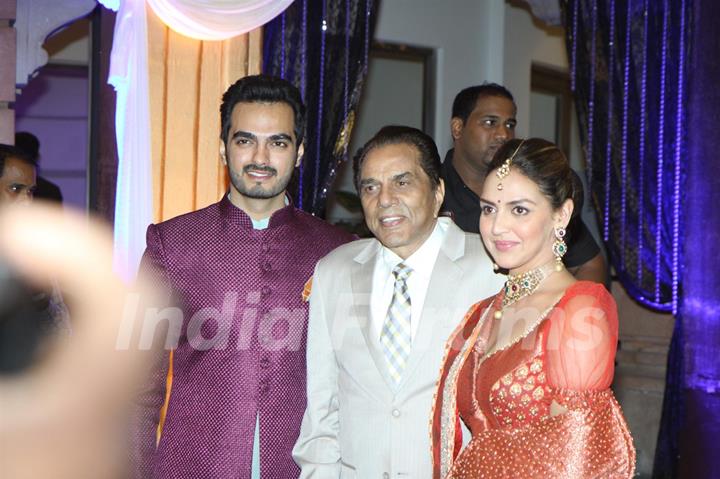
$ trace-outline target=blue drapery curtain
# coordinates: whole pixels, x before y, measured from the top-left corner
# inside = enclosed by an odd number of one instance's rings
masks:
[[[304,158],[289,188],[297,207],[323,217],[328,193],[333,182],[340,162],[348,160],[347,150],[354,122],[355,113],[368,68],[368,56],[379,0],[296,0],[284,13],[265,26],[263,71],[287,79],[295,84],[301,91],[308,110]]]
[[[688,15],[691,0],[574,0],[566,3],[564,11],[571,68],[571,84],[577,104],[582,143],[586,152],[588,181],[601,222],[600,228],[614,267],[623,285],[636,300],[658,310],[677,312],[679,273],[682,252],[680,192],[684,177],[685,98],[687,86]]]
[[[720,435],[720,290],[714,273],[720,270],[720,256],[712,249],[720,238],[720,215],[714,206],[720,199],[720,162],[716,159],[720,146],[718,123],[720,96],[716,84],[720,77],[717,55],[720,50],[720,3],[714,0],[566,0],[562,2],[571,70],[571,79],[581,127],[581,139],[587,155],[589,181],[610,260],[628,294],[644,305],[662,311],[673,311],[676,321],[669,354],[663,412],[654,465],[653,477],[719,477],[714,449]]]
[[[676,347],[683,360],[680,387],[685,388],[678,400],[682,402],[685,414],[680,415],[679,459],[678,472],[679,477],[720,478],[720,459],[718,455],[720,439],[720,287],[718,283],[720,275],[720,256],[716,250],[720,240],[720,211],[715,205],[720,204],[720,97],[718,85],[720,78],[720,31],[720,3],[716,0],[693,0],[690,34],[689,77],[687,105],[687,155],[684,159],[687,173],[686,188],[682,189],[685,233],[685,251],[682,275],[682,299],[678,321],[681,325],[682,335]],[[666,439],[660,435],[659,443]],[[656,472],[660,471],[656,459]]]

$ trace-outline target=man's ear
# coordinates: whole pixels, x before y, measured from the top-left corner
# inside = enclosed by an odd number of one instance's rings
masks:
[[[451,134],[454,140],[458,140],[462,136],[462,132],[464,125],[464,123],[462,119],[458,117],[453,117],[450,122]]]
[[[295,165],[296,168],[300,166],[304,153],[304,143],[302,143],[298,149],[296,162]]]
[[[560,226],[565,227],[569,224],[574,208],[574,203],[572,199],[567,199],[560,207],[556,212],[556,226]]]
[[[227,166],[226,147],[225,143],[221,138],[220,143],[220,154],[221,160],[224,166]]]
[[[441,177],[434,193],[435,195],[436,204],[435,217],[438,216],[444,200],[445,188],[444,181]]]

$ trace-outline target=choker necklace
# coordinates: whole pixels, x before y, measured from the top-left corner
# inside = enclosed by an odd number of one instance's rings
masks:
[[[557,262],[553,261],[537,268],[515,275],[508,275],[504,288],[504,294],[501,304],[501,308],[495,312],[494,317],[499,320],[502,316],[503,310],[523,298],[531,295],[538,289],[543,280],[556,271],[555,264]]]

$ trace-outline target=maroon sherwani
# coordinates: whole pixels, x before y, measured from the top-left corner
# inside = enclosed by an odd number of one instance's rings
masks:
[[[350,235],[290,205],[274,212],[265,230],[254,230],[250,217],[225,198],[217,204],[149,227],[142,268],[151,271],[172,290],[183,312],[181,335],[172,357],[172,383],[162,434],[156,448],[156,432],[162,406],[165,400],[168,356],[166,352],[139,402],[137,442],[134,453],[142,478],[250,478],[254,428],[259,414],[260,434],[260,468],[264,478],[295,478],[300,473],[291,456],[306,405],[306,364],[305,360],[307,305],[302,296],[304,286],[311,277],[316,262],[334,248],[353,239]]]

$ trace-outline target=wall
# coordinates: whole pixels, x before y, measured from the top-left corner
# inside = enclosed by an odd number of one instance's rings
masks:
[[[508,4],[505,11],[504,30],[505,58],[503,72],[505,86],[513,93],[518,109],[517,117],[518,121],[517,134],[521,136],[527,136],[530,114],[530,80],[531,66],[534,62],[564,70],[568,68],[563,30],[559,28],[548,28],[534,20],[528,9]]]
[[[435,0],[384,0],[380,6],[374,40],[432,48],[436,50],[436,70],[435,129],[433,133],[442,154],[451,146],[452,141],[449,132],[449,120],[453,98],[462,88],[487,81],[494,81],[505,85],[514,93],[518,107],[518,136],[527,135],[530,115],[530,66],[535,62],[561,69],[568,69],[563,30],[559,28],[547,28],[534,19],[529,10],[516,1],[506,3],[501,0],[454,0],[450,2]]]
[[[374,41],[434,49],[434,107],[433,130],[427,132],[435,139],[442,158],[452,144],[449,127],[452,103],[456,94],[465,87],[487,81],[502,82],[504,12],[506,7],[503,0],[455,0],[448,2],[437,0],[382,0],[379,8]],[[372,134],[381,126],[390,123],[416,125],[408,119],[408,111],[397,111],[407,108],[409,90],[420,88],[419,82],[409,87],[405,77],[400,78],[391,69],[392,62],[385,62],[385,70],[382,62],[373,62],[361,101],[358,118],[351,145],[351,153],[369,138],[368,131]],[[332,222],[345,221],[354,222],[359,220],[359,215],[351,213],[335,203],[331,193],[326,217]],[[350,164],[341,165],[332,191],[354,191]],[[392,102],[386,102],[387,90],[382,84],[390,82],[404,89],[402,98],[395,97]]]
[[[405,125],[419,128],[423,127],[423,103],[417,100],[423,95],[423,68],[420,62],[390,60],[371,56],[363,94],[348,150],[350,160],[341,165],[330,196],[325,218],[333,224],[347,223],[352,232],[358,231],[354,226],[362,222],[362,213],[349,211],[335,201],[334,192],[356,192],[353,180],[352,159],[356,151],[382,127],[388,124]]]
[[[16,131],[30,131],[40,139],[40,174],[61,188],[65,204],[81,209],[87,208],[88,126],[89,100],[89,76],[88,67],[90,56],[89,38],[90,24],[89,19],[79,19],[50,36],[43,45],[49,56],[48,64],[40,69],[21,91],[16,100]]]
[[[531,71],[533,63],[550,67],[559,71],[569,71],[565,40],[565,33],[562,27],[550,27],[536,20],[527,6],[511,0],[506,7],[505,12],[504,41],[505,45],[504,74],[504,85],[512,92],[518,109],[517,114],[518,123],[516,133],[518,137],[543,136],[539,133],[547,129],[536,121],[532,124],[532,118],[543,118],[543,114],[533,115],[532,106],[538,107],[531,99]],[[577,118],[573,108],[571,119],[570,145],[569,160],[573,168],[580,172],[584,171],[584,162],[579,137]],[[582,218],[599,244],[601,239],[595,214],[587,194]]]
[[[82,18],[72,23],[63,29],[49,37],[44,43],[43,48],[48,52],[49,58],[48,64],[77,65],[88,65],[90,60],[90,41],[89,37],[90,27],[90,20],[86,18]]]
[[[616,358],[616,365],[613,389],[626,417],[637,451],[637,475],[642,478],[651,477],[654,456],[662,408],[668,350],[674,324],[674,317],[668,313],[657,313],[643,307],[630,298],[619,282],[612,282],[612,293],[618,305],[619,317],[619,335],[620,345]]]
[[[392,42],[436,49],[437,55],[436,74],[435,131],[429,133],[434,136],[442,155],[452,144],[449,127],[451,107],[454,97],[462,88],[485,81],[502,81],[504,12],[506,7],[503,0],[455,0],[451,2],[436,0],[383,0],[380,5],[375,35],[377,41]]]
[[[518,6],[518,2],[510,2],[505,11],[504,41],[505,45],[504,84],[513,93],[518,109],[517,120],[518,118],[517,136],[527,137],[530,130],[531,106],[531,68],[533,63],[540,64],[565,72],[569,69],[566,51],[564,31],[561,27],[549,27],[541,23],[532,16],[530,10],[524,6]],[[577,121],[573,111],[571,130],[572,139],[569,154],[571,163],[576,170],[583,170],[582,154],[577,131]]]
[[[87,206],[88,123],[88,94],[89,84],[87,67],[67,65],[48,65],[41,68],[38,74],[24,87],[15,104],[16,116],[16,130],[32,132],[40,141],[39,175],[54,183],[61,189],[64,203],[84,210]]]

